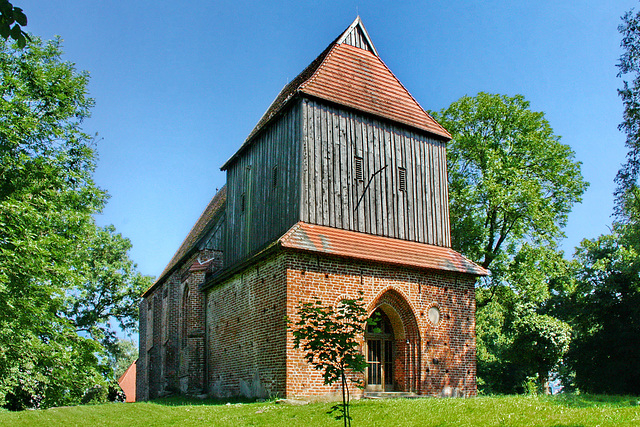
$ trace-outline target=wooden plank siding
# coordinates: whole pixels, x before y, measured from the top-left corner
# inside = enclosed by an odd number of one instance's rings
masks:
[[[241,156],[227,168],[227,182],[228,190],[226,216],[226,236],[225,265],[229,266],[258,251],[281,236],[300,218],[300,162],[302,158],[300,153],[301,127],[301,113],[298,102],[291,107],[261,132]],[[273,185],[274,167],[277,167],[277,185]],[[244,212],[242,208],[242,200],[244,194]]]
[[[302,139],[300,220],[309,223],[448,247],[450,246],[446,161],[446,144],[421,132],[415,131],[312,99],[304,99],[302,103],[301,120]],[[364,182],[355,179],[355,157],[363,158]],[[406,191],[399,191],[399,168],[406,169]]]
[[[224,251],[224,241],[226,233],[225,234],[226,229],[225,224],[226,217],[222,216],[214,226],[208,234],[208,235],[200,249],[201,250],[205,249],[215,251]]]
[[[360,28],[356,25],[350,33],[346,35],[343,42],[346,44],[366,50],[371,51],[373,50],[367,41]]]

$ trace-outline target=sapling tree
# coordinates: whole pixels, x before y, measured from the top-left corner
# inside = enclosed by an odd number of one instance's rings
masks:
[[[342,405],[334,405],[331,412],[338,411],[337,419],[344,419],[344,426],[351,425],[350,406],[349,407],[350,396],[348,384],[349,380],[358,387],[362,387],[362,379],[356,374],[363,372],[368,365],[360,349],[360,339],[363,335],[367,324],[375,322],[368,318],[362,296],[355,299],[342,299],[335,308],[331,305],[325,306],[321,300],[305,303],[300,302],[297,313],[300,319],[295,322],[288,319],[294,338],[294,347],[300,349],[305,352],[304,358],[317,370],[322,371],[324,384],[331,385],[340,381],[342,393]]]

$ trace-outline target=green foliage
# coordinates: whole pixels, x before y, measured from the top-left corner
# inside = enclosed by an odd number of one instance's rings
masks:
[[[109,357],[110,365],[114,371],[114,378],[119,379],[124,373],[138,358],[139,350],[135,343],[131,340],[118,339],[115,344],[114,349],[110,352]]]
[[[532,312],[518,318],[513,326],[517,332],[510,350],[521,364],[537,371],[539,381],[543,381],[543,386],[547,387],[548,374],[556,365],[569,348],[571,337],[571,329],[568,324],[554,317],[547,315],[542,315]]]
[[[549,372],[556,367],[567,350],[571,335],[569,325],[555,317],[551,309],[551,294],[571,274],[570,263],[562,258],[562,254],[548,247],[534,247],[526,244],[507,266],[503,281],[490,287],[480,287],[477,291],[477,306],[476,330],[479,389],[485,393],[520,393],[529,391],[526,385],[535,377],[537,391],[546,390]]]
[[[305,352],[304,358],[317,370],[322,371],[324,383],[330,385],[341,380],[342,394],[342,406],[332,408],[339,411],[339,415],[335,418],[344,420],[344,425],[350,425],[351,421],[347,379],[360,387],[362,381],[353,374],[364,371],[367,366],[365,359],[360,349],[360,340],[363,335],[368,321],[366,310],[363,305],[363,297],[356,299],[342,299],[336,308],[332,306],[324,306],[321,300],[310,303],[300,303],[297,313],[300,319],[296,322],[291,324],[295,347]]]
[[[27,18],[22,9],[18,7],[14,7],[8,0],[0,0],[0,36],[5,40],[11,38],[16,41],[20,48],[24,48],[26,44],[27,40],[31,40],[30,36],[20,28],[27,25]]]
[[[526,239],[532,242],[551,242],[562,236],[561,230],[574,203],[579,202],[587,186],[580,173],[580,164],[574,161],[574,152],[560,141],[541,112],[533,112],[522,95],[510,96],[480,93],[475,97],[464,96],[434,116],[454,137],[448,145],[447,164],[449,175],[449,193],[453,248],[488,267],[504,253],[512,256]]]
[[[81,124],[89,114],[94,101],[85,94],[89,74],[76,71],[73,64],[62,61],[59,40],[44,43],[35,38],[24,50],[3,41],[0,50],[0,215],[0,404],[16,409],[74,404],[80,402],[86,390],[96,385],[107,387],[112,374],[105,357],[115,340],[112,322],[130,331],[135,328],[137,316],[135,308],[140,293],[151,281],[140,275],[126,253],[132,245],[111,227],[97,227],[92,215],[102,210],[108,195],[96,186],[91,176],[95,168],[95,152],[91,138],[82,132]]]
[[[621,45],[623,52],[617,65],[619,70],[618,77],[631,76],[631,82],[624,80],[622,89],[617,90],[624,106],[623,121],[619,127],[626,135],[626,145],[628,149],[626,161],[618,172],[615,180],[617,185],[615,195],[617,200],[616,213],[619,220],[637,222],[640,218],[640,190],[637,183],[640,172],[640,12],[634,14],[632,10],[623,15],[621,24],[618,28],[622,36]]]
[[[581,389],[590,392],[622,394],[640,394],[640,320],[640,242],[636,227],[629,225],[625,226],[618,224],[610,235],[604,235],[592,240],[584,240],[575,253],[580,265],[577,271],[576,285],[564,298],[564,312],[575,331],[575,337],[566,360],[575,373],[575,385]]]
[[[640,190],[637,185],[640,169],[640,14],[629,10],[622,18],[622,23],[618,28],[622,36],[621,46],[623,50],[618,67],[620,76],[631,76],[631,81],[623,80],[623,88],[618,91],[624,106],[623,121],[619,127],[626,135],[627,157],[615,179],[617,186],[615,193],[617,222],[613,224],[612,233],[590,240],[584,240],[576,250],[573,266],[573,280],[568,280],[556,287],[550,306],[552,311],[571,325],[573,329],[573,336],[570,348],[565,358],[566,365],[561,372],[563,383],[572,388],[578,387],[582,391],[620,394],[629,393],[640,394],[640,370],[638,366],[640,355]]]
[[[451,134],[453,139],[448,145],[448,159],[450,212],[453,248],[492,271],[492,276],[483,280],[477,292],[477,349],[479,385],[483,392],[522,392],[529,378],[538,378],[538,387],[542,387],[548,378],[545,370],[555,367],[566,350],[569,328],[566,323],[550,317],[549,306],[553,287],[567,279],[570,267],[555,247],[573,204],[579,201],[587,186],[580,173],[580,163],[575,161],[573,151],[556,136],[542,113],[531,111],[529,103],[522,95],[509,96],[480,93],[474,97],[465,96],[434,116]],[[540,344],[533,346],[526,344],[533,339]]]

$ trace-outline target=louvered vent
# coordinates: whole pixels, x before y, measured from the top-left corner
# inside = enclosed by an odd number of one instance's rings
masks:
[[[398,170],[399,184],[399,190],[403,192],[407,190],[406,169],[404,168],[399,168]]]
[[[277,187],[278,179],[278,167],[277,165],[273,167],[272,172],[272,184],[273,188],[275,188]]]
[[[360,181],[364,181],[363,162],[363,158],[361,157],[355,157],[355,170],[356,180]]]

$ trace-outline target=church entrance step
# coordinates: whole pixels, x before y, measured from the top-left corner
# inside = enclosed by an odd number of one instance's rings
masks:
[[[373,399],[381,399],[402,398],[419,398],[420,396],[415,393],[411,392],[365,392],[364,398]]]

